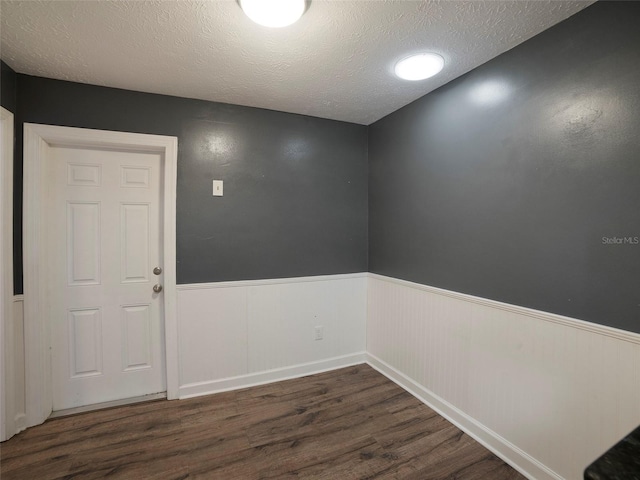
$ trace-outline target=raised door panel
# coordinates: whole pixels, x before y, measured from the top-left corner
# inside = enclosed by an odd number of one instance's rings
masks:
[[[145,305],[131,305],[122,307],[123,334],[123,370],[128,371],[144,369],[152,366],[151,354],[152,350],[151,343],[152,334],[151,327],[151,306],[147,304]]]
[[[101,250],[101,233],[100,229],[101,225],[100,216],[101,206],[99,202],[67,202],[67,277],[69,286],[100,284]]]
[[[151,184],[151,168],[146,166],[127,166],[123,165],[121,168],[121,181],[120,186],[124,188],[150,188]]]
[[[69,340],[70,366],[70,377],[74,378],[99,375],[103,374],[102,333],[102,317],[100,308],[91,308],[89,309],[82,309],[70,310],[68,316],[68,329],[70,336]]]
[[[150,235],[149,237],[150,211],[150,204],[121,204],[120,209],[121,213],[120,218],[120,230],[121,283],[131,283],[148,282],[150,269],[149,259]]]
[[[72,186],[101,186],[102,170],[101,165],[73,163],[68,163],[67,168],[67,185]]]

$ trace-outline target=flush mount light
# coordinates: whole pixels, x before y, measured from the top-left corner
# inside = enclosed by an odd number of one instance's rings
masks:
[[[295,22],[301,17],[305,10],[306,4],[306,0],[239,0],[239,4],[244,12],[250,19],[259,24],[268,27],[277,28],[287,26]]]
[[[438,54],[432,53],[422,53],[407,57],[397,62],[395,66],[395,74],[402,79],[414,81],[426,79],[435,75],[443,69],[444,65],[444,58]]]

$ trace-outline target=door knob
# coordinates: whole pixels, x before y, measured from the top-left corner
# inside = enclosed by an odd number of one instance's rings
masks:
[[[153,290],[155,293],[159,293],[161,292],[163,288],[162,285],[158,284],[156,284],[155,286],[154,284]]]
[[[162,272],[162,268],[160,267],[155,267],[153,270],[153,274],[156,275],[160,275]]]

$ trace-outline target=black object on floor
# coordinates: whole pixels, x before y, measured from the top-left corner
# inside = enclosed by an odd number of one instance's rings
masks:
[[[584,473],[584,480],[640,480],[640,426],[639,426],[587,467]]]

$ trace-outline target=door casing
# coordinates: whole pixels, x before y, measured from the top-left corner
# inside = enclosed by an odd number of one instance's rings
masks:
[[[51,334],[47,317],[49,301],[46,280],[49,276],[47,270],[45,216],[47,211],[45,167],[47,146],[56,146],[111,149],[160,153],[163,159],[162,216],[163,227],[164,301],[164,314],[167,396],[169,400],[178,398],[178,354],[176,304],[176,209],[177,141],[175,137],[24,123],[23,255],[24,261],[24,298],[26,426],[30,427],[44,422],[52,412],[53,401],[52,396],[50,357]]]
[[[0,236],[0,442],[16,433],[14,418],[16,414],[13,395],[9,393],[13,391],[13,368],[14,350],[10,339],[13,339],[13,241],[13,184],[14,118],[13,114],[4,108],[0,106],[0,162],[0,222],[2,229]]]

